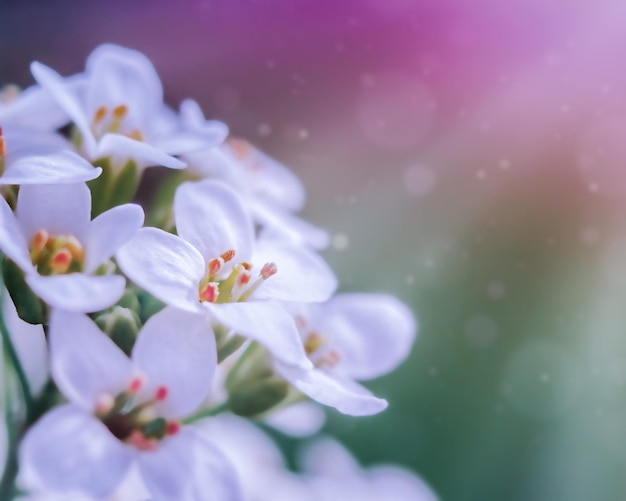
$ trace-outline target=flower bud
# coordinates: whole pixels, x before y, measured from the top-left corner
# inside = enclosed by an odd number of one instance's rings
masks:
[[[34,294],[25,281],[24,276],[24,272],[11,260],[4,258],[2,269],[4,284],[8,291],[12,299],[20,318],[26,322],[32,324],[45,324],[47,316],[47,306],[39,297]]]
[[[289,391],[289,384],[284,380],[274,377],[269,377],[260,381],[239,387],[235,391],[229,395],[228,404],[229,409],[235,414],[246,417],[251,417],[260,414],[269,410],[280,403],[287,395]]]
[[[110,336],[113,341],[127,354],[130,354],[134,345],[137,335],[141,327],[141,322],[137,314],[130,309],[115,305],[112,309],[97,316],[95,320],[100,329]]]

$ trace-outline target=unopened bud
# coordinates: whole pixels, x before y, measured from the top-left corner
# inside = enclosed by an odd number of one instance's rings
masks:
[[[100,329],[110,336],[117,346],[128,355],[131,353],[133,347],[138,333],[141,327],[141,322],[137,314],[127,308],[119,306],[115,306],[108,311],[97,316],[95,320]]]
[[[260,414],[269,410],[280,403],[287,396],[289,389],[289,385],[286,381],[273,377],[269,377],[260,381],[251,382],[251,384],[242,386],[237,389],[229,395],[228,404],[231,411],[235,414],[246,417],[251,417]]]

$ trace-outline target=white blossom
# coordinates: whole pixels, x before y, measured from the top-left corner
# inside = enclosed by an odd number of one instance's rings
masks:
[[[175,197],[174,212],[178,236],[153,228],[144,228],[116,254],[118,263],[124,273],[136,283],[166,303],[190,312],[202,312],[214,321],[218,321],[242,335],[259,341],[275,356],[290,365],[309,366],[293,320],[276,301],[321,301],[327,299],[336,287],[336,278],[328,266],[319,256],[303,247],[255,242],[253,223],[238,195],[225,185],[215,181],[208,180],[195,183],[185,183],[179,187]]]
[[[21,444],[20,463],[30,488],[58,493],[81,493],[101,499],[111,495],[133,466],[137,465],[143,481],[153,500],[172,500],[191,501],[240,499],[238,483],[229,463],[217,449],[191,426],[184,425],[181,420],[199,407],[209,390],[216,363],[215,338],[206,335],[206,327],[201,317],[172,308],[166,308],[149,319],[140,332],[130,359],[85,315],[54,310],[50,322],[51,359],[53,379],[70,402],[52,410],[33,426]]]
[[[103,275],[98,273],[98,268],[110,258],[120,246],[127,242],[143,223],[143,210],[137,205],[127,204],[112,208],[91,221],[91,193],[84,183],[56,185],[29,185],[21,187],[15,215],[4,199],[0,199],[0,250],[25,272],[27,283],[35,293],[49,305],[73,311],[91,312],[104,309],[117,301],[124,291],[125,279],[119,275]]]
[[[40,63],[36,62],[31,65],[33,75],[40,85],[51,93],[58,103],[70,117],[80,134],[80,151],[91,161],[110,156],[116,165],[122,165],[132,159],[139,167],[161,165],[172,168],[184,168],[185,164],[173,156],[187,151],[211,146],[222,141],[227,130],[225,126],[217,125],[214,130],[203,134],[191,133],[184,130],[175,114],[163,102],[163,89],[153,64],[141,53],[114,45],[104,44],[95,49],[87,60],[85,73],[86,83],[83,89],[75,89],[56,72]]]
[[[307,354],[315,367],[310,370],[303,370],[275,361],[275,370],[299,390],[318,402],[334,407],[345,414],[364,415],[376,413],[386,408],[387,402],[375,397],[355,380],[366,380],[381,376],[392,370],[408,355],[415,335],[416,325],[412,314],[408,308],[394,297],[380,294],[341,294],[320,305],[303,305],[294,313]]]

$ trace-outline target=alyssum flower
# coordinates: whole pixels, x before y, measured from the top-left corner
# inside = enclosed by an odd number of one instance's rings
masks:
[[[38,83],[50,93],[71,119],[79,134],[78,141],[79,150],[91,161],[110,156],[119,167],[131,160],[139,167],[161,165],[172,168],[183,168],[185,164],[173,156],[182,153],[218,144],[224,139],[228,130],[224,124],[216,122],[200,131],[185,131],[175,115],[163,102],[163,89],[159,78],[151,62],[141,53],[114,45],[100,45],[87,59],[84,86],[77,89],[50,68],[36,62],[31,67],[34,76]]]
[[[320,403],[334,407],[345,414],[356,415],[365,415],[379,412],[386,408],[387,402],[374,396],[355,381],[373,379],[389,372],[408,356],[415,335],[416,327],[412,313],[405,305],[392,296],[381,294],[339,294],[322,304],[301,305],[293,311],[306,352],[314,367],[308,370],[288,366],[277,360],[274,364],[274,369],[300,391]]]
[[[174,207],[177,236],[155,228],[143,228],[116,255],[119,266],[129,278],[165,303],[187,311],[203,313],[211,321],[221,323],[243,336],[259,341],[276,357],[290,365],[310,367],[292,317],[275,301],[322,301],[328,298],[337,285],[334,274],[321,258],[307,248],[255,240],[253,223],[238,195],[225,185],[215,181],[206,181],[182,184],[176,193]]]
[[[15,214],[4,199],[0,199],[0,250],[23,270],[26,281],[34,293],[50,305],[72,311],[91,312],[104,309],[117,301],[124,292],[125,280],[121,275],[98,274],[98,268],[103,264],[124,244],[129,240],[143,223],[143,210],[138,205],[127,204],[116,207],[91,220],[91,193],[84,183],[73,184],[21,186]]]
[[[36,423],[23,440],[19,455],[25,486],[33,490],[67,494],[78,493],[102,499],[112,494],[133,465],[137,465],[143,481],[153,500],[203,501],[208,500],[240,500],[237,476],[223,455],[190,425],[185,425],[183,419],[198,408],[207,395],[216,364],[215,337],[206,335],[206,326],[203,317],[172,308],[166,308],[152,317],[140,331],[130,359],[85,315],[56,310],[51,313],[50,330],[51,370],[55,382],[69,402],[51,411]]]

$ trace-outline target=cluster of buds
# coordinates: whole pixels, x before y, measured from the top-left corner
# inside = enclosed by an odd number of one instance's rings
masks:
[[[336,494],[302,474],[297,480],[281,463],[271,469],[272,485],[259,485],[258,463],[250,469],[251,443],[270,440],[248,422],[260,421],[298,435],[316,433],[324,423],[320,403],[352,416],[380,413],[388,404],[358,383],[390,372],[408,356],[417,329],[413,314],[403,303],[386,294],[336,293],[337,279],[320,253],[330,242],[327,233],[296,216],[306,200],[301,182],[287,169],[244,140],[232,137],[224,123],[207,119],[196,102],[186,99],[177,111],[164,104],[162,85],[151,62],[139,52],[106,44],[90,54],[84,72],[65,78],[37,61],[30,66],[37,84],[21,92],[11,85],[0,94],[0,242],[2,269],[0,327],[2,333],[6,458],[0,488],[0,499],[85,500],[216,500],[337,499]],[[382,482],[354,465],[353,482],[340,482],[341,498],[386,499]],[[154,205],[147,210],[134,200],[143,169],[153,166],[170,168]],[[434,500],[434,494],[412,474],[402,470],[403,487],[390,495],[394,499]],[[240,434],[251,437],[248,443],[237,441]]]

